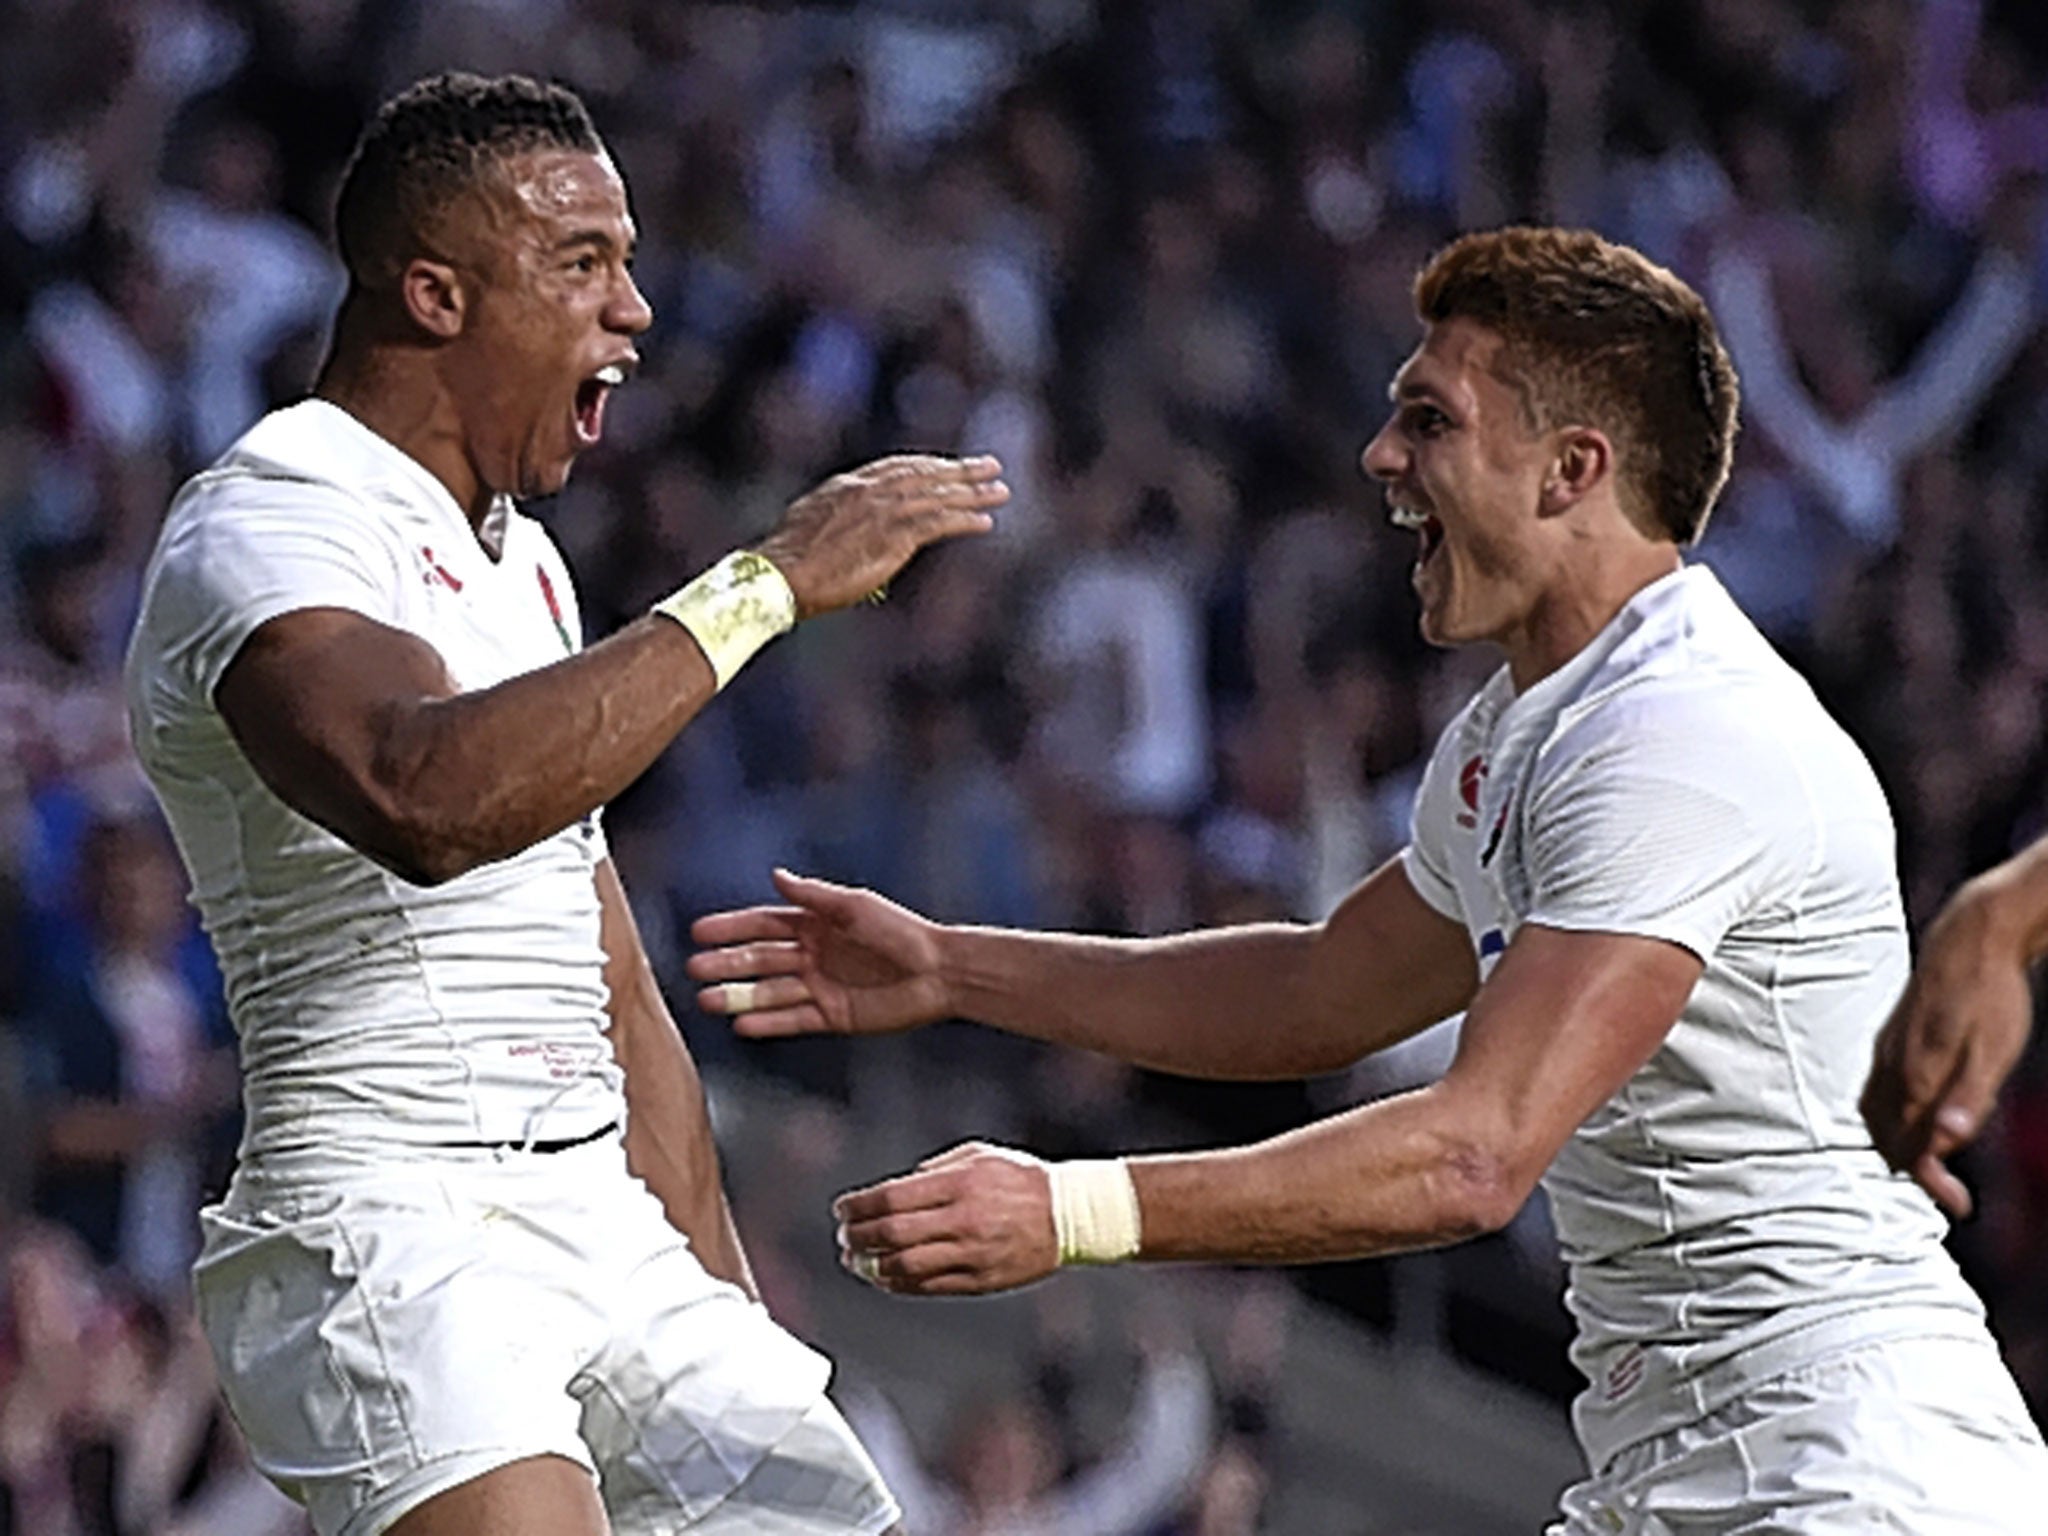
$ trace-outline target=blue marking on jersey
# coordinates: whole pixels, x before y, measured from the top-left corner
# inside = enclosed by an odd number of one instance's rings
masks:
[[[1504,952],[1506,942],[1502,930],[1498,928],[1487,930],[1481,937],[1479,943],[1479,955],[1482,960],[1491,958]]]

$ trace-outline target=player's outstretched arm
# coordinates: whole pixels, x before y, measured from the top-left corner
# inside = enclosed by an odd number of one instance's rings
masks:
[[[1457,1057],[1443,1080],[1251,1146],[1101,1163],[1047,1163],[1008,1149],[976,1145],[957,1148],[900,1177],[841,1196],[835,1206],[846,1267],[885,1289],[907,1294],[971,1294],[1006,1289],[1038,1279],[1063,1263],[1139,1259],[1278,1264],[1358,1257],[1439,1245],[1499,1228],[1511,1218],[1574,1129],[1632,1076],[1665,1038],[1701,973],[1699,958],[1659,939],[1532,927],[1521,930],[1467,1014]]]
[[[688,963],[705,1011],[735,1015],[742,1034],[885,1033],[957,1016],[1027,1036],[1101,1051],[1148,1067],[1193,1076],[1245,1079],[1292,1077],[1336,1069],[1460,1009],[1472,995],[1478,975],[1464,930],[1422,902],[1396,861],[1373,874],[1323,924],[1259,924],[1140,941],[938,924],[873,893],[776,872],[776,886],[789,905],[714,914],[692,927],[700,951]]]
[[[610,859],[599,864],[595,876],[601,916],[600,939],[604,953],[611,1043],[623,1076],[627,1113],[626,1152],[630,1168],[661,1202],[671,1224],[686,1235],[706,1270],[758,1299],[758,1292],[727,1202],[700,1077],[658,986],[622,884]]]
[[[722,566],[678,594],[677,617],[649,614],[584,652],[490,688],[460,693],[439,654],[421,639],[342,608],[306,608],[275,617],[257,628],[222,675],[215,702],[250,762],[280,799],[409,880],[431,884],[517,851],[572,824],[630,784],[709,699],[765,633],[750,594],[736,604]],[[800,618],[848,605],[883,585],[925,544],[991,528],[991,510],[1008,497],[996,460],[901,456],[835,477],[796,502],[758,550],[772,562]]]
[[[1973,1197],[1945,1160],[1976,1137],[2029,1038],[2033,1006],[2028,971],[2048,948],[2048,839],[2041,839],[2020,854],[1961,886],[1929,927],[1908,987],[1879,1037],[1861,1108],[1876,1145],[1893,1168],[1907,1170],[1952,1216],[1967,1216]]]

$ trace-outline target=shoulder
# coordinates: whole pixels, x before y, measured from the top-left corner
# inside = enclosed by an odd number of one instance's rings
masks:
[[[292,609],[322,606],[345,607],[389,622],[403,606],[413,543],[401,508],[381,506],[373,491],[326,473],[298,433],[272,431],[288,410],[266,418],[212,466],[186,483],[172,503],[145,575],[129,656],[130,681],[160,707],[172,694],[209,697],[223,669],[255,627]]]
[[[145,618],[184,593],[209,601],[225,599],[245,585],[267,586],[310,564],[351,569],[382,585],[397,573],[408,538],[400,508],[382,506],[356,489],[330,481],[276,473],[258,465],[224,461],[190,480],[171,504],[145,579]]]
[[[1567,710],[1539,754],[1528,799],[1539,842],[1628,835],[1638,850],[1653,846],[1703,862],[1747,857],[1787,878],[1798,877],[1824,854],[1846,858],[1850,848],[1867,847],[1880,864],[1890,857],[1893,821],[1884,793],[1867,759],[1793,670],[1771,652],[1769,665],[1687,665],[1644,672]]]
[[[1687,568],[1648,604],[1638,623],[1561,711],[1542,754],[1551,773],[1608,770],[1652,775],[1715,790],[1734,800],[1796,791],[1814,769],[1838,772],[1862,755],[1826,711],[1806,681],[1766,640],[1705,568]]]
[[[188,481],[174,500],[159,545],[159,559],[238,547],[270,537],[298,538],[323,536],[372,544],[410,545],[421,526],[434,521],[419,486],[399,472],[397,452],[339,408],[319,400],[307,400],[267,414],[208,467]]]
[[[1646,785],[1657,783],[1713,794],[1729,802],[1779,804],[1789,796],[1803,800],[1806,769],[1802,749],[1824,717],[1813,698],[1756,680],[1701,671],[1639,676],[1564,712],[1539,754],[1537,777],[1542,781],[1609,779]]]

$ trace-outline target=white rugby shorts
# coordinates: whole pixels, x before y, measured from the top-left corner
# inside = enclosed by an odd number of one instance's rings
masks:
[[[1702,1419],[1621,1450],[1598,1474],[1567,1489],[1549,1536],[2028,1536],[2048,1527],[2048,1452],[1990,1338],[1917,1337],[1855,1345],[1759,1385]]]
[[[194,1276],[200,1314],[228,1400],[262,1472],[308,1508],[319,1536],[377,1536],[429,1497],[517,1459],[560,1454],[591,1470],[618,1536],[874,1536],[898,1518],[894,1499],[824,1393],[830,1363],[777,1326],[757,1303],[707,1273],[650,1192],[629,1173],[618,1135],[556,1152],[426,1149],[417,1154],[268,1158],[240,1169],[224,1202],[201,1213],[204,1242]]]

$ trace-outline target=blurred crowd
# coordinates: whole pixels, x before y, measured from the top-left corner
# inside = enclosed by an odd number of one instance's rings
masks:
[[[867,884],[939,916],[1145,934],[1244,918],[1316,917],[1400,843],[1426,744],[1488,667],[1414,637],[1408,550],[1356,466],[1414,333],[1408,279],[1450,233],[1518,218],[1591,225],[1673,266],[1713,304],[1745,382],[1744,432],[1733,480],[1699,551],[1872,754],[1893,797],[1911,917],[2048,824],[2048,12],[2027,0],[985,0],[682,6],[645,0],[0,0],[0,869],[0,1535],[291,1529],[249,1486],[192,1346],[182,1272],[235,1140],[233,1037],[170,850],[126,749],[117,674],[141,565],[169,493],[263,410],[306,390],[341,283],[324,235],[339,164],[379,99],[427,69],[528,70],[581,90],[631,184],[655,326],[598,450],[550,508],[595,635],[641,611],[829,471],[895,447],[998,452],[1017,493],[995,536],[928,556],[876,607],[809,625],[758,660],[611,813],[614,848],[680,1012],[689,918],[764,895],[771,864]],[[1050,1154],[1255,1135],[1427,1074],[1441,1039],[1329,1082],[1258,1089],[1195,1087],[954,1027],[872,1047],[743,1045],[696,1016],[686,1024],[715,1092],[767,1078],[808,1094],[863,1178],[966,1133],[1016,1138]],[[1537,1208],[1505,1238],[1440,1261],[1348,1266],[1302,1278],[1362,1317],[1550,1390],[1568,1390],[1557,1276]],[[1987,1213],[1955,1239],[2038,1410],[2048,1396],[2048,1056],[2040,1036],[1970,1170]],[[1222,1414],[1170,1359],[1140,1385],[1130,1436],[1178,1389],[1218,1446],[1130,1524],[1044,1524],[1047,1485],[1115,1465],[1112,1446],[990,1450],[1023,1493],[938,1529],[1251,1533],[1269,1472],[1255,1393]],[[764,1269],[800,1314],[826,1214],[763,1218]],[[741,1212],[774,1204],[775,1167],[734,1163]]]

